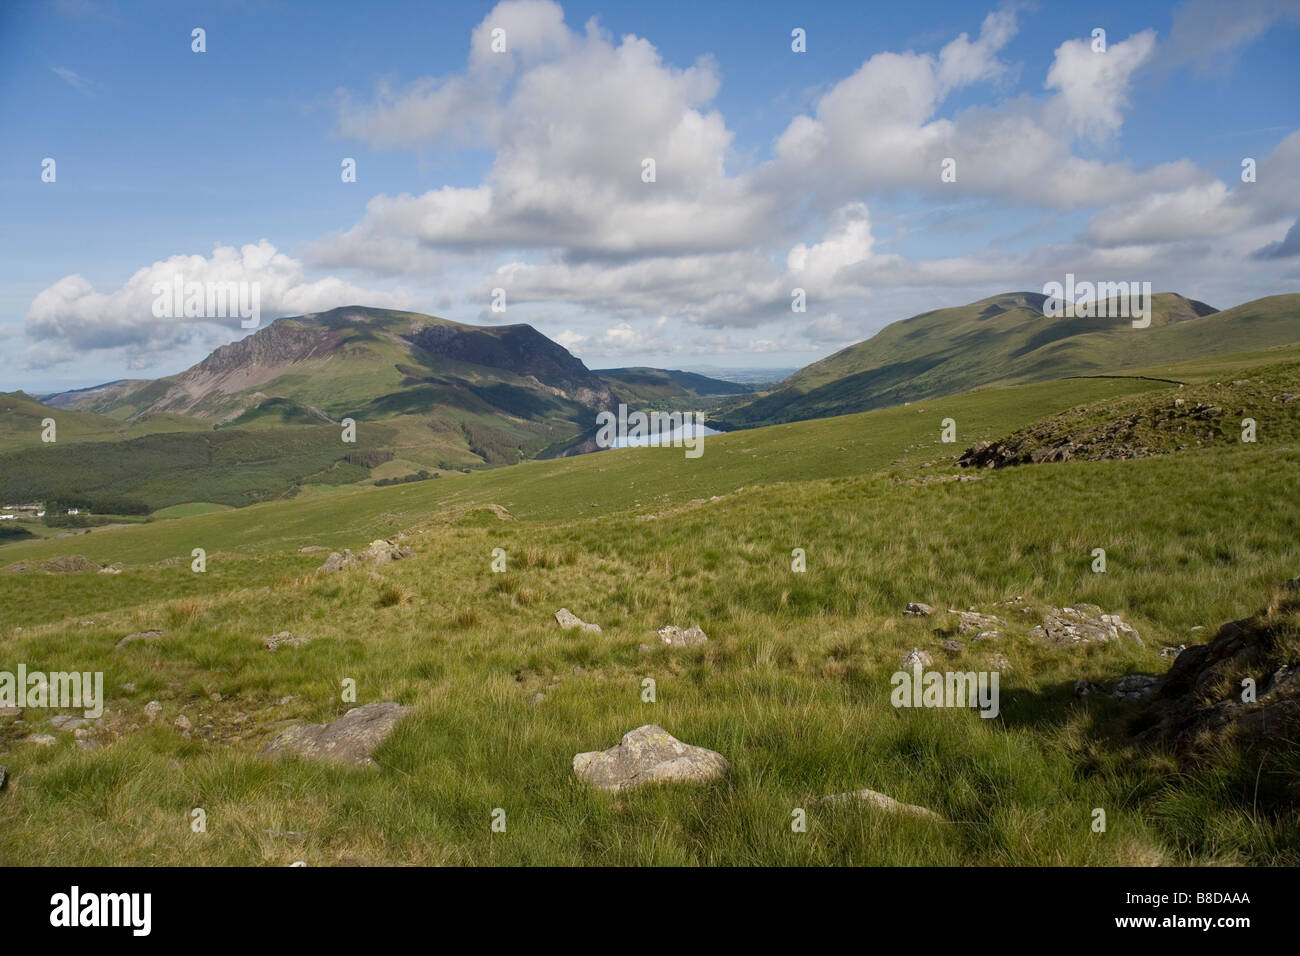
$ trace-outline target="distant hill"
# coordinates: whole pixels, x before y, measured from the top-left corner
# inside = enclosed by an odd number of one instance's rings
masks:
[[[710,396],[747,394],[756,391],[752,386],[710,377],[701,374],[677,370],[666,370],[644,367],[597,369],[595,374],[610,384],[624,400],[644,403],[679,400]]]
[[[788,377],[770,392],[719,415],[719,427],[751,427],[843,414],[958,393],[994,383],[1013,384],[1090,374],[1105,374],[1131,368],[1300,341],[1300,295],[1280,295],[1260,299],[1220,312],[1203,303],[1170,293],[1154,294],[1150,328],[1133,329],[1128,318],[1051,318],[1043,314],[1044,295],[1019,291],[998,295],[965,306],[931,311],[891,324],[872,338],[849,347]]]

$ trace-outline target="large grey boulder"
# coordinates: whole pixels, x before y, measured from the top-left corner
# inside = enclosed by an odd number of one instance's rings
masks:
[[[573,770],[580,780],[599,789],[612,792],[660,782],[703,782],[723,776],[728,771],[728,763],[721,755],[711,750],[683,743],[657,725],[645,725],[625,734],[618,745],[607,750],[576,754],[573,760]]]
[[[262,755],[279,756],[289,753],[309,758],[328,760],[352,766],[364,766],[372,763],[371,755],[391,733],[395,727],[413,708],[390,702],[378,702],[351,709],[342,717],[327,724],[311,724],[287,728],[277,736],[262,750]]]

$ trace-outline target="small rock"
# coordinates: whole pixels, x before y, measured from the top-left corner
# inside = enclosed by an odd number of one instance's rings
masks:
[[[23,738],[23,742],[30,743],[37,746],[53,746],[57,741],[53,735],[45,734],[34,734]]]
[[[667,782],[699,783],[717,778],[727,773],[728,763],[721,755],[711,750],[683,743],[657,725],[644,725],[624,735],[619,744],[605,751],[578,753],[573,759],[573,771],[580,780],[601,790],[615,792],[652,783]]]
[[[964,649],[965,646],[962,642],[954,640],[944,640],[940,642],[940,646],[944,649],[951,652],[958,652]]]
[[[931,606],[923,603],[913,602],[909,602],[904,611],[904,615],[910,617],[927,617],[933,614],[934,610]]]
[[[218,692],[214,692],[209,695],[209,699],[213,702],[219,702],[223,699],[222,695]]]
[[[119,640],[113,650],[119,650],[127,645],[137,641],[152,641],[157,639],[165,633],[157,628],[133,633],[126,636]]]
[[[564,630],[578,629],[595,633],[602,633],[599,625],[583,621],[566,608],[561,608],[555,614],[556,621]]]
[[[1175,658],[1187,647],[1186,643],[1175,646],[1162,646],[1160,653],[1161,658]]]
[[[311,639],[304,637],[295,637],[290,631],[283,631],[269,637],[265,642],[265,647],[269,650],[275,651],[279,646],[289,646],[295,648],[308,644]]]
[[[20,707],[14,706],[5,706],[0,708],[0,719],[7,718],[11,718],[18,719],[23,717],[24,710]]]
[[[834,806],[855,803],[865,803],[876,809],[891,813],[899,813],[934,820],[943,820],[941,816],[928,808],[917,805],[906,804],[884,794],[868,789],[860,790],[821,797],[814,801],[814,805],[823,806]]]
[[[143,710],[146,717],[151,721],[155,719],[162,711],[162,705],[157,701],[150,701],[145,706]]]
[[[910,669],[916,666],[929,667],[933,661],[932,656],[926,651],[914,647],[913,649],[903,656],[900,660],[900,667]]]
[[[175,728],[182,731],[186,731],[190,730],[192,726],[191,721],[183,714],[177,716],[174,721],[173,724]]]
[[[991,654],[987,659],[987,667],[992,671],[997,671],[999,672],[1013,669],[1011,663],[1005,655],[1000,653]]]
[[[121,690],[125,693],[134,693],[138,687],[135,682],[126,682],[121,685]]]
[[[686,630],[670,625],[660,628],[657,632],[662,643],[673,646],[697,646],[706,643],[708,638],[699,626],[693,626]]]
[[[51,719],[50,724],[53,729],[68,731],[74,731],[87,725],[89,721],[83,718],[72,715],[61,714],[56,716]]]

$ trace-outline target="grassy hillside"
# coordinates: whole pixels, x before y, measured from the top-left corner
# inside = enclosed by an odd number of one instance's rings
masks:
[[[1049,318],[1041,313],[1043,297],[1029,292],[998,295],[963,307],[932,311],[890,325],[873,337],[797,372],[770,393],[719,416],[722,426],[745,427],[829,416],[963,392],[983,385],[1040,381],[1075,375],[1110,373],[1162,362],[1171,362],[1300,342],[1300,295],[1272,296],[1217,313],[1202,304],[1169,293],[1153,295],[1151,327],[1135,330],[1127,318]]]
[[[1127,744],[1129,706],[1104,695],[1075,698],[1073,683],[1164,671],[1160,649],[1254,610],[1265,588],[1300,568],[1300,508],[1293,490],[1300,454],[1294,433],[1262,430],[1259,444],[1223,443],[1147,459],[1030,465],[962,480],[954,458],[971,440],[996,438],[1071,407],[1139,394],[1158,401],[1178,386],[1140,379],[1087,379],[996,389],[844,417],[710,437],[696,461],[671,448],[629,449],[382,489],[358,490],[4,548],[0,553],[0,639],[10,662],[104,671],[110,703],[87,752],[64,733],[52,748],[18,742],[46,720],[29,709],[27,729],[0,723],[11,784],[0,805],[0,863],[332,864],[336,863],[723,864],[1300,864],[1300,830],[1289,789],[1299,763],[1294,743],[1278,741],[1269,753],[1231,752],[1187,774],[1164,755]],[[717,783],[604,796],[574,783],[570,760],[647,722],[726,755],[732,771]],[[272,764],[256,754],[285,722],[326,721],[344,713],[338,682],[355,679],[359,703],[394,699],[416,707],[363,772],[298,760]],[[964,709],[897,710],[889,705],[890,676],[912,646],[930,649],[940,668],[1002,669],[1001,717],[987,721]],[[1050,650],[1029,640],[1020,615],[995,603],[1017,595],[1027,604],[1092,602],[1134,624],[1145,642]],[[312,576],[324,556],[300,546],[352,547],[400,530],[415,556],[382,568]],[[992,612],[1008,619],[1002,636],[947,651],[951,620],[903,618],[906,601]],[[817,796],[866,786],[936,810],[949,823],[811,805]],[[124,565],[120,574],[51,574],[30,568],[70,552]],[[711,639],[700,649],[656,646],[655,628],[699,623]],[[561,605],[604,627],[601,635],[560,631],[551,616]],[[283,629],[311,639],[305,647],[268,652],[262,640]],[[163,633],[114,652],[121,636],[149,628]],[[958,421],[958,444],[939,443],[941,418]],[[189,571],[191,548],[208,549],[208,572]],[[1090,571],[1092,548],[1108,549],[1108,573]],[[808,808],[808,833],[791,832],[793,809]],[[208,832],[190,831],[193,807],[206,809]],[[490,831],[493,809],[507,811],[507,833]],[[1107,832],[1091,832],[1095,807],[1107,810]],[[491,572],[494,547],[507,553],[507,572]],[[807,572],[792,570],[792,549],[806,550]],[[644,678],[656,680],[656,701],[642,700]],[[153,723],[142,714],[152,699],[164,709]]]

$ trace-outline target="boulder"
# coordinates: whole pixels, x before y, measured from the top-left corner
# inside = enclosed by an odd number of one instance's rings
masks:
[[[657,725],[645,725],[625,734],[619,744],[605,751],[578,753],[573,760],[573,771],[580,780],[601,790],[615,792],[653,783],[670,782],[698,783],[721,777],[728,771],[728,763],[721,755],[711,750],[683,743]]]
[[[599,625],[583,621],[566,608],[561,608],[555,614],[556,621],[564,630],[578,629],[595,633],[602,633]]]
[[[904,616],[915,617],[927,617],[933,614],[934,610],[930,605],[916,602],[909,602],[904,611]]]
[[[866,804],[874,808],[885,812],[903,814],[931,820],[943,820],[941,816],[930,809],[917,805],[906,804],[884,794],[868,789],[861,789],[855,791],[824,796],[814,801],[815,806],[839,806],[856,803]]]
[[[698,625],[685,630],[672,625],[668,625],[659,629],[658,634],[662,643],[673,646],[695,646],[705,644],[709,639]]]
[[[351,766],[364,766],[372,763],[371,755],[390,734],[396,726],[413,708],[390,702],[378,702],[351,709],[343,716],[327,724],[299,725],[285,729],[263,749],[262,754],[268,756],[291,754],[314,759],[328,760]]]

